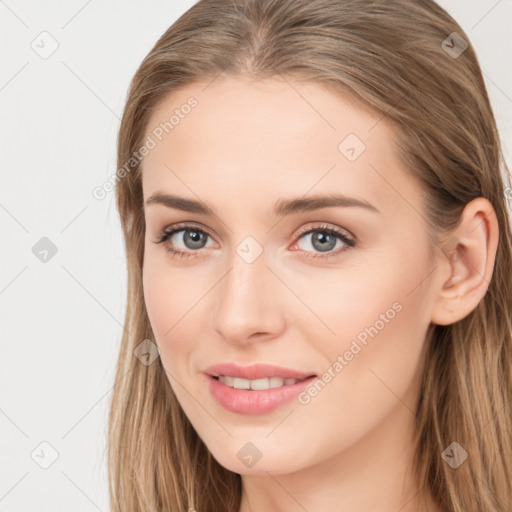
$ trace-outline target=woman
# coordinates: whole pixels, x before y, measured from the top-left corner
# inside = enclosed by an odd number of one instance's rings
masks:
[[[434,1],[302,0],[200,0],[168,29],[141,64],[132,81],[119,134],[117,198],[128,258],[128,303],[109,421],[109,471],[112,512],[188,510],[226,512],[346,510],[357,511],[505,512],[512,502],[511,264],[512,248],[503,179],[509,179],[491,107],[474,50],[462,28]]]

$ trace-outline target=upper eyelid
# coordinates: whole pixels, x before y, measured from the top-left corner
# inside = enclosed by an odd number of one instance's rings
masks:
[[[302,226],[295,235],[295,240],[297,240],[304,235],[315,231],[330,230],[334,231],[337,236],[344,236],[348,239],[355,242],[356,238],[352,233],[345,228],[332,225],[325,221],[315,221],[323,225],[321,226]],[[205,228],[198,224],[192,221],[188,222],[184,221],[170,226],[163,229],[161,233],[172,233],[172,236],[181,231],[185,231],[191,229],[196,229],[203,232],[211,238],[214,238],[207,228]]]
[[[351,239],[355,239],[355,236],[349,231],[345,228],[340,227],[336,226],[330,226],[329,223],[321,222],[324,226],[317,226],[301,227],[298,231],[296,236],[300,236],[304,234],[308,233],[312,231],[333,231],[339,235],[343,235]]]
[[[197,225],[193,223],[178,223],[165,228],[162,231],[162,233],[173,233],[173,237],[177,232],[186,231],[192,229],[196,229],[199,231],[203,232],[212,238],[213,237],[207,228],[202,227],[201,225]]]
[[[168,232],[186,230],[190,228],[195,228],[208,234],[211,236],[209,229],[201,225],[194,222],[182,222],[174,224],[167,226],[160,231],[164,232]],[[316,221],[316,222],[326,226],[314,226],[302,227],[298,229],[298,234],[302,234],[311,230],[316,230],[327,229],[338,230],[343,232],[349,236],[354,236],[346,228],[340,227],[326,221]],[[314,223],[315,221],[311,221]]]

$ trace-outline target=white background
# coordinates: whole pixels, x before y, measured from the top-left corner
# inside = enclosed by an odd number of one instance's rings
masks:
[[[15,0],[0,0],[0,170],[1,174],[0,205],[1,248],[0,257],[0,512],[109,511],[104,453],[107,416],[116,356],[119,348],[125,304],[126,276],[124,247],[113,192],[100,202],[91,193],[116,171],[116,137],[129,82],[138,65],[162,33],[195,2],[182,0],[145,2],[84,0],[39,2]],[[512,45],[512,2],[508,0],[444,0],[439,3],[448,10],[467,32],[479,56],[510,167],[512,146],[512,67],[509,56]],[[59,43],[56,52],[44,60],[30,46],[44,30]],[[32,248],[42,237],[50,238],[58,252],[45,264],[32,253]],[[51,450],[40,442],[50,443],[59,456],[48,469],[42,469],[34,460],[51,462]]]

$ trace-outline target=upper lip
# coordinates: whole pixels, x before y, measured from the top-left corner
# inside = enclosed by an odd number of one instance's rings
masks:
[[[233,363],[220,363],[208,367],[205,371],[208,375],[216,377],[220,375],[242,378],[252,380],[271,377],[293,378],[298,380],[317,375],[313,372],[302,372],[292,369],[274,365],[260,364],[262,363],[243,366]]]

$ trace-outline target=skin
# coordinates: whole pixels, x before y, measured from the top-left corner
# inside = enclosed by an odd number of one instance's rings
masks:
[[[429,260],[422,190],[398,160],[392,127],[373,113],[317,84],[278,79],[261,81],[221,76],[208,85],[200,82],[170,94],[153,112],[146,134],[194,95],[199,104],[145,157],[143,164],[143,193],[145,202],[156,191],[204,201],[217,214],[210,217],[154,204],[145,207],[146,224],[143,281],[146,308],[169,382],[192,425],[220,464],[243,477],[242,512],[339,510],[393,512],[440,511],[411,475],[413,422],[425,352],[425,334],[430,323],[450,324],[470,314],[485,294],[492,274],[499,230],[491,203],[480,197],[467,205],[460,226],[451,234],[457,242],[453,259],[441,250],[434,261]],[[213,363],[233,361],[243,365],[258,362],[280,365],[321,375],[348,349],[358,334],[381,318],[397,302],[403,307],[357,354],[306,406],[295,400],[268,414],[247,416],[225,410],[211,397],[203,370]],[[271,212],[277,199],[340,192],[373,203],[379,213],[356,207],[333,207],[277,218]],[[297,237],[300,228],[317,228],[321,225],[337,228],[357,239],[356,247],[347,247],[340,239],[323,253],[311,233]],[[189,244],[182,230],[164,244],[153,243],[164,229],[185,221],[208,234],[201,249]],[[355,161],[349,161],[337,147],[349,133],[356,134],[367,148]],[[264,251],[250,264],[237,254],[236,248],[251,235]],[[249,441],[263,454],[257,463],[248,468],[236,454]],[[189,258],[173,258],[165,246],[189,253]],[[346,250],[325,260],[320,257],[345,246]],[[321,256],[309,260],[307,253]]]

